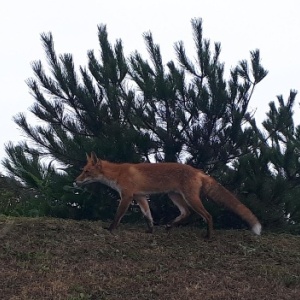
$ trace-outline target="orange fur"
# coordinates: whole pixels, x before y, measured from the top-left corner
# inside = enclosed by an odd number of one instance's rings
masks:
[[[114,221],[110,226],[109,230],[115,229],[128,208],[133,199],[136,200],[147,221],[148,227],[148,232],[153,232],[153,221],[146,196],[158,193],[167,193],[169,197],[179,209],[180,214],[170,225],[170,227],[178,224],[190,215],[190,208],[203,217],[207,224],[207,236],[211,237],[213,226],[213,222],[211,216],[204,207],[199,197],[200,191],[216,202],[222,204],[238,215],[249,224],[255,234],[259,235],[261,230],[261,226],[258,220],[249,209],[238,200],[235,196],[209,176],[199,170],[187,165],[176,163],[163,163],[155,164],[147,163],[131,164],[127,163],[121,164],[117,164],[98,159],[96,155],[92,152],[91,156],[87,156],[87,163],[82,172],[76,179],[76,185],[87,184],[93,182],[100,182],[109,186],[119,192],[121,198]]]

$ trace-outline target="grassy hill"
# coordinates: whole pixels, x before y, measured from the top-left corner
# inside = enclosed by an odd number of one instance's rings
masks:
[[[207,241],[202,237],[205,231],[195,227],[176,228],[168,232],[161,227],[157,227],[153,235],[146,234],[142,225],[122,225],[113,235],[102,229],[102,222],[76,221],[40,218],[12,218],[0,217],[0,299],[22,299],[149,299],[260,299],[300,299],[300,236],[265,233],[260,237],[253,236],[250,231],[215,231],[212,241]]]

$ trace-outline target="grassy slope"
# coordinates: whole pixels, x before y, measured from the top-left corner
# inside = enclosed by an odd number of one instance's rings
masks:
[[[100,222],[72,221],[53,219],[6,218],[0,216],[0,299],[159,299],[296,299],[300,299],[300,237],[282,234],[278,235],[267,233],[255,238],[249,231],[216,231],[213,239],[208,242],[203,239],[204,230],[194,227],[177,228],[167,232],[159,226],[153,235],[145,234],[142,226],[122,224],[113,235],[102,229]]]

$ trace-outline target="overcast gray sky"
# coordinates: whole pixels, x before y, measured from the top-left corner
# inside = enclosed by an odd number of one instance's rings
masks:
[[[30,0],[22,1],[10,0],[2,3],[0,14],[0,58],[1,62],[0,75],[0,123],[0,161],[5,156],[4,144],[10,141],[16,142],[25,138],[11,118],[19,112],[25,112],[31,122],[36,122],[27,109],[33,104],[33,100],[24,81],[33,75],[30,63],[39,59],[46,61],[40,39],[41,32],[52,32],[57,53],[73,53],[76,66],[87,64],[86,54],[89,49],[98,50],[97,24],[107,24],[109,38],[112,43],[118,38],[122,39],[126,55],[137,49],[140,53],[146,53],[142,34],[149,30],[153,33],[154,41],[160,45],[165,64],[175,57],[173,49],[174,42],[183,40],[191,58],[195,57],[194,47],[190,20],[195,17],[203,19],[204,36],[214,42],[220,42],[222,46],[221,60],[225,63],[225,70],[229,71],[240,60],[249,58],[249,51],[260,48],[263,67],[269,70],[268,76],[257,86],[250,107],[257,110],[256,115],[258,122],[262,121],[268,109],[268,103],[281,94],[287,99],[290,89],[300,90],[299,74],[300,70],[300,38],[299,34],[300,24],[300,0],[271,1],[255,0],[250,1],[230,0],[184,0],[160,0],[144,1],[132,0],[122,1],[110,0],[103,1],[89,0],[85,1],[57,0]],[[299,94],[295,108],[296,115],[300,121]]]

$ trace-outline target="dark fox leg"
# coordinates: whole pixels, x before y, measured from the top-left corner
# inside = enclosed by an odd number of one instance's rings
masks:
[[[146,220],[148,228],[146,232],[148,233],[152,233],[153,231],[153,220],[151,212],[149,206],[147,198],[144,196],[135,196],[134,198],[137,202]]]

